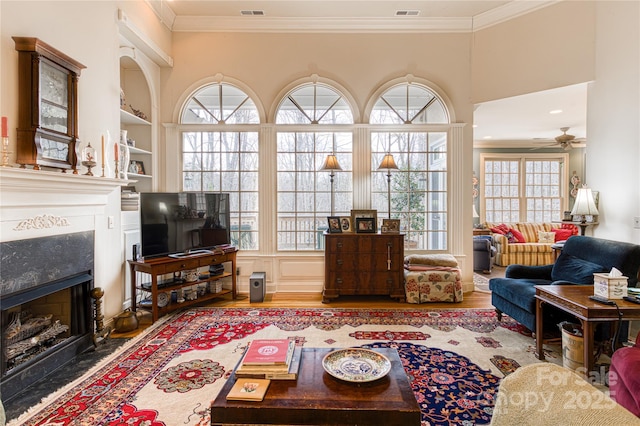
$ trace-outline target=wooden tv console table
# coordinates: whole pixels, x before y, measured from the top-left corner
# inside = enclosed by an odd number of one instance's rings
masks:
[[[131,284],[132,310],[142,309],[149,310],[152,314],[152,322],[156,321],[160,316],[175,310],[216,298],[231,293],[232,299],[236,299],[237,278],[235,273],[236,269],[236,258],[237,248],[232,250],[224,253],[218,252],[199,253],[177,257],[165,256],[137,261],[133,260],[128,261],[131,273]],[[209,283],[217,281],[231,276],[232,286],[231,290],[225,289],[215,293],[208,292],[202,295],[198,294],[196,299],[188,300],[178,303],[171,300],[171,291],[196,286],[203,284],[209,288]],[[186,270],[226,263],[231,262],[231,272],[227,272],[217,275],[200,276],[198,280],[191,282],[181,280],[171,279],[159,282],[157,277],[167,274],[172,274]],[[136,299],[139,291],[146,292],[152,296],[149,306],[144,306]],[[137,283],[137,273],[145,273],[149,275],[149,282]],[[165,293],[160,300],[160,293]]]

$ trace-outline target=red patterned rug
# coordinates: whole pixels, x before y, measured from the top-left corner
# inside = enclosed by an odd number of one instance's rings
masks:
[[[351,346],[392,347],[397,349],[421,408],[424,425],[489,424],[491,417],[495,393],[502,377],[520,366],[536,362],[533,339],[520,332],[521,328],[509,317],[498,323],[493,310],[361,309],[255,309],[194,308],[164,318],[72,384],[50,396],[8,425],[142,425],[147,426],[210,425],[209,406],[236,364],[249,341],[258,338],[294,337],[300,346],[337,348]]]

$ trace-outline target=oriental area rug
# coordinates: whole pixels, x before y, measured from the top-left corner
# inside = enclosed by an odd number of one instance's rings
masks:
[[[534,340],[514,321],[506,316],[499,323],[492,309],[475,310],[465,309],[436,310],[426,309],[310,309],[244,308],[232,309],[207,307],[188,309],[163,318],[136,338],[130,341],[82,377],[47,398],[8,425],[143,425],[148,426],[209,425],[211,421],[209,408],[251,340],[292,337],[302,347],[337,348],[357,346],[368,348],[395,348],[398,352],[421,410],[423,425],[465,425],[490,423],[498,386],[502,378],[519,367],[537,362],[534,353]],[[561,363],[560,354],[546,354],[551,362]]]

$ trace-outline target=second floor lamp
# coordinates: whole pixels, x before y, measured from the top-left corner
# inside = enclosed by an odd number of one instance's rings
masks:
[[[391,219],[391,199],[390,192],[391,170],[393,169],[397,170],[398,168],[395,162],[393,155],[387,152],[383,158],[377,170],[387,169],[387,175],[386,173],[387,178],[388,200],[388,218]]]
[[[334,171],[337,170],[342,170],[342,169],[338,162],[336,155],[334,153],[330,153],[326,158],[320,170],[321,171],[330,171],[331,199],[331,216],[335,215],[334,214],[334,175],[335,177]]]

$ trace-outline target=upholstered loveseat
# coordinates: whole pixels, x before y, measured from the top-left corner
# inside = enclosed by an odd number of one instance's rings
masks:
[[[564,241],[570,236],[578,234],[578,229],[574,224],[542,222],[494,223],[487,222],[485,226],[491,230],[496,250],[495,265],[506,266],[513,264],[536,266],[551,264],[554,260],[552,245],[557,241]]]
[[[493,278],[488,282],[492,295],[492,304],[496,309],[500,318],[503,313],[508,315],[532,331],[535,330],[535,285],[593,284],[593,272],[608,272],[614,267],[628,277],[628,287],[636,287],[640,270],[640,245],[582,236],[572,236],[565,243],[562,252],[554,264],[541,266],[509,265],[505,272],[505,278]],[[554,315],[554,309],[545,309],[545,324],[551,324],[555,321],[547,321],[547,315]]]

